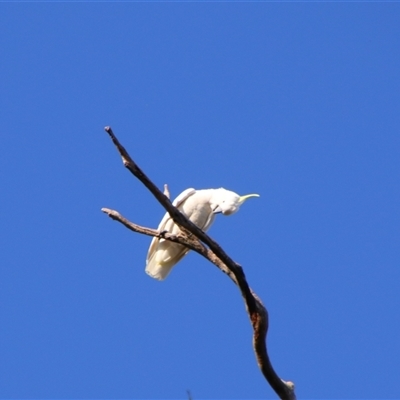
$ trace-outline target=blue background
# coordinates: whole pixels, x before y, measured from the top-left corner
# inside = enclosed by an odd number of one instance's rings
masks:
[[[245,270],[249,282],[270,310],[269,350],[279,376],[296,384],[298,398],[399,398],[400,354],[399,190],[400,110],[400,3],[245,3],[1,3],[0,8],[1,217],[0,304],[0,398],[185,398],[189,389],[194,399],[276,397],[257,368],[251,344],[251,328],[238,290],[216,267],[191,252],[162,284],[144,274],[145,258],[150,238],[132,233],[100,212],[101,207],[114,208],[138,224],[155,228],[165,212],[150,194],[125,168],[102,127],[109,124],[140,166],[160,188],[167,182],[174,197],[187,187],[208,188],[224,187],[242,194],[257,192],[262,197],[248,201],[234,217],[219,216],[209,232]]]

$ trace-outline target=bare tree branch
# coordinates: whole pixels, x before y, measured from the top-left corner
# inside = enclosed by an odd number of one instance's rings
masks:
[[[169,214],[176,224],[182,228],[179,235],[173,235],[167,232],[160,232],[156,230],[139,226],[129,221],[116,211],[105,208],[101,209],[113,219],[118,221],[131,230],[146,235],[158,237],[184,245],[200,254],[226,273],[239,288],[244,299],[253,329],[253,345],[258,365],[260,369],[272,388],[282,400],[295,400],[294,384],[283,380],[277,375],[270,362],[267,350],[266,339],[268,328],[268,312],[259,298],[249,286],[246,280],[242,267],[232,260],[216,242],[184,216],[178,209],[173,206],[169,199],[168,185],[164,185],[164,195],[156,186],[143,172],[132,159],[126,150],[119,142],[110,127],[105,127],[106,131],[109,135],[121,156],[124,166],[147,187]],[[203,245],[201,241],[205,243],[209,248]]]
[[[242,277],[238,281],[238,285],[242,293],[246,300],[246,304],[251,313],[257,311],[257,305],[251,293],[244,275],[242,268],[230,258],[218,244],[183,215],[178,209],[174,207],[170,201],[157,187],[143,172],[131,158],[125,148],[121,145],[110,127],[106,127],[105,130],[109,135],[120,154],[125,167],[147,187],[169,214],[175,223],[185,228],[210,247],[225,264],[229,264],[230,268],[237,278]]]
[[[226,266],[211,250],[207,248],[194,236],[190,234],[188,237],[182,230],[178,235],[172,234],[166,231],[159,232],[158,230],[140,226],[129,221],[118,212],[107,208],[100,209],[112,219],[121,223],[129,229],[135,232],[150,236],[162,238],[173,242],[181,244],[187,247],[201,255],[219,268],[231,278],[235,284],[237,284],[235,276]]]

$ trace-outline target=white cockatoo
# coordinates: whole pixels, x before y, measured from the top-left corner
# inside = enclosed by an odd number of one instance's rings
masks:
[[[182,192],[172,203],[177,208],[192,222],[205,232],[209,229],[213,222],[217,213],[221,213],[224,215],[231,215],[238,211],[240,206],[250,197],[259,197],[258,193],[241,196],[233,192],[223,188],[215,189],[197,190],[190,188]],[[164,280],[173,268],[189,251],[188,247],[160,238],[154,237],[149,248],[146,261],[146,273],[158,280]],[[178,234],[180,230],[167,212],[162,219],[158,227],[159,232],[166,231],[173,234]]]

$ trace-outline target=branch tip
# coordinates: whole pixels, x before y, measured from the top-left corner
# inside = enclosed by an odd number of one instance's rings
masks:
[[[108,134],[114,143],[117,147],[118,149],[119,143],[110,126],[106,126],[104,129]]]
[[[285,381],[282,379],[281,379],[284,384],[292,391],[296,390],[295,389],[295,384],[293,382],[289,381]]]

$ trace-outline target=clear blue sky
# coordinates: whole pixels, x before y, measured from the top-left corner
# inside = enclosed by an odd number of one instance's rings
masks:
[[[112,207],[139,224],[156,227],[164,212],[148,191],[125,170],[103,127],[110,124],[127,150],[158,186],[168,183],[174,197],[187,187],[208,188],[224,187],[242,194],[257,192],[262,197],[248,201],[234,217],[219,216],[209,232],[245,270],[250,284],[270,309],[269,347],[273,364],[282,378],[296,382],[298,398],[399,398],[400,354],[400,211],[400,3],[222,3],[1,3],[0,8],[0,103],[1,125],[0,398],[185,398],[187,388],[195,399],[256,399],[275,396],[257,368],[251,345],[251,327],[238,291],[225,275],[194,253],[186,257],[162,284],[144,274],[145,258],[150,238],[132,233],[100,212],[101,207]]]

